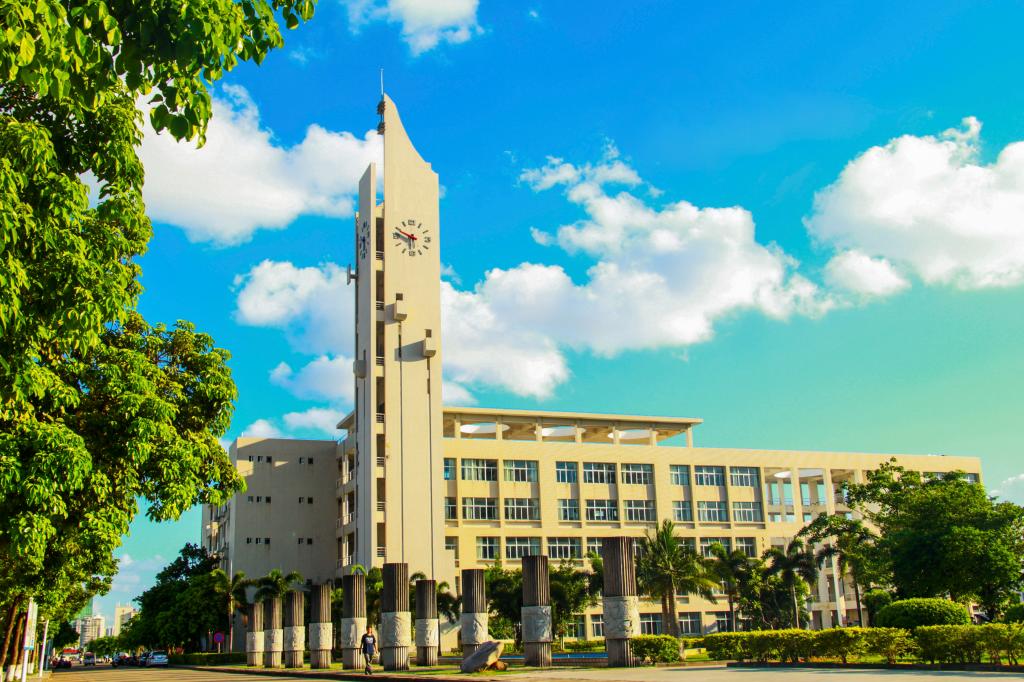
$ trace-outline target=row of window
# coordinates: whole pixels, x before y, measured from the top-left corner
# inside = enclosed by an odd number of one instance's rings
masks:
[[[273,463],[273,456],[269,455],[248,455],[248,462],[261,463]],[[298,464],[303,464],[314,465],[314,457],[300,457],[298,459]]]
[[[653,485],[653,464],[620,464],[619,479],[616,475],[617,464],[611,463],[583,462],[582,467],[582,479],[583,483],[613,484],[620,479],[623,484],[640,485]],[[461,480],[498,481],[498,460],[489,459],[466,458],[461,460]],[[511,482],[536,482],[538,478],[538,462],[533,460],[503,460],[503,480]],[[725,466],[697,465],[693,467],[693,479],[698,486],[725,486]],[[759,487],[760,471],[755,467],[739,467],[729,467],[730,484],[734,486]],[[556,483],[579,483],[579,462],[559,461],[555,463]],[[690,465],[670,465],[671,483],[677,485],[690,485]],[[444,480],[454,480],[456,473],[456,459],[445,457],[444,464]]]
[[[703,537],[701,538],[681,538],[682,542],[705,557],[712,556],[712,546],[719,544],[728,552],[739,550],[751,557],[757,556],[756,538],[750,537],[733,538],[725,537]],[[546,542],[547,556],[552,559],[580,559],[584,557],[583,538],[577,537],[548,537]],[[542,537],[505,537],[504,542],[504,560],[519,560],[526,556],[542,554]],[[476,541],[476,556],[478,560],[491,561],[499,559],[502,555],[500,551],[501,538],[496,536],[477,536]],[[586,538],[586,554],[602,552],[602,538]],[[454,537],[445,537],[445,548],[458,554],[458,539]],[[637,542],[634,547],[638,552],[640,547]]]
[[[272,503],[272,496],[248,495],[247,498],[247,502],[252,503]],[[298,504],[313,504],[313,497],[298,496]]]
[[[272,540],[268,537],[246,537],[246,544],[269,545]],[[299,537],[297,540],[299,545],[313,545],[313,538],[307,538]]]
[[[492,497],[463,497],[462,502],[462,519],[467,520],[499,520],[497,499]],[[540,501],[535,498],[504,498],[504,520],[540,521]],[[619,521],[619,510],[616,499],[587,499],[585,509],[586,521]],[[623,500],[623,509],[626,521],[643,522],[652,522],[657,520],[654,500]],[[702,522],[730,522],[728,503],[723,501],[697,501],[698,520]],[[763,514],[759,502],[732,502],[732,519],[737,522],[763,522]],[[579,499],[558,499],[558,521],[580,521]],[[673,501],[673,520],[677,522],[690,522],[694,521],[692,501]],[[458,520],[458,503],[455,497],[445,497],[445,520]]]

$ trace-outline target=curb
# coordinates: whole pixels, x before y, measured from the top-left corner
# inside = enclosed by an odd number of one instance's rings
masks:
[[[361,672],[303,669],[271,669],[255,667],[174,665],[173,668],[210,672],[271,677],[287,677],[299,679],[323,680],[361,680],[374,679],[383,682],[400,682],[404,680],[435,680],[442,681],[465,680],[467,676],[431,675],[418,675],[414,673],[404,673],[400,675],[389,674],[385,672],[374,672],[370,677]]]
[[[948,664],[902,663],[891,664],[883,663],[850,663],[846,664],[835,662],[802,662],[798,663],[784,662],[731,661],[726,663],[726,667],[745,668],[793,668],[826,669],[873,670],[910,670],[933,671],[976,672],[1024,672],[1024,665],[966,664]]]

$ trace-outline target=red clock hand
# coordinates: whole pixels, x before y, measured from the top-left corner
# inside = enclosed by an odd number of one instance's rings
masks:
[[[417,240],[417,237],[409,233],[405,232],[401,230],[398,230],[400,233],[409,239],[414,241]]]

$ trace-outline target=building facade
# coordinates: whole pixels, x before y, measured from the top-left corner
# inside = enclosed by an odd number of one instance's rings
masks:
[[[701,419],[450,407],[441,406],[441,293],[439,245],[438,177],[412,147],[393,102],[385,96],[379,108],[384,146],[383,201],[378,203],[376,167],[370,165],[360,183],[359,212],[356,217],[354,410],[340,421],[337,442],[241,438],[231,446],[231,457],[250,487],[223,507],[204,509],[203,545],[220,555],[226,567],[259,576],[274,568],[297,571],[314,581],[345,575],[355,567],[405,561],[413,571],[459,586],[457,569],[487,566],[496,561],[515,567],[525,555],[544,552],[554,560],[580,561],[608,535],[642,536],[665,519],[673,519],[680,535],[705,554],[714,542],[755,555],[787,542],[819,512],[853,514],[842,499],[841,483],[863,481],[868,472],[894,457],[902,466],[928,474],[960,470],[979,480],[981,464],[977,458],[714,448],[697,447],[693,434]],[[818,627],[857,621],[850,585],[832,568],[823,572],[809,606]],[[677,606],[686,632],[708,632],[728,626],[724,598],[716,603],[682,595]],[[580,617],[574,635],[598,638],[603,631],[599,608]],[[641,630],[653,634],[662,630],[659,604],[642,609]]]

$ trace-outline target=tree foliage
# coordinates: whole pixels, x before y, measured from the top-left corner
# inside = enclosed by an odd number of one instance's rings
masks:
[[[677,594],[695,594],[714,602],[717,583],[709,563],[690,546],[684,543],[676,536],[674,522],[665,519],[654,532],[647,532],[640,542],[640,557],[636,565],[636,574],[639,592],[660,600],[663,620],[669,635],[678,636],[679,628],[676,602]]]
[[[777,576],[790,593],[792,604],[793,627],[799,628],[801,623],[801,610],[798,599],[798,592],[803,588],[809,588],[814,585],[818,574],[817,563],[813,549],[805,544],[801,538],[794,538],[783,548],[771,547],[763,554],[767,565],[766,572],[768,576]]]

